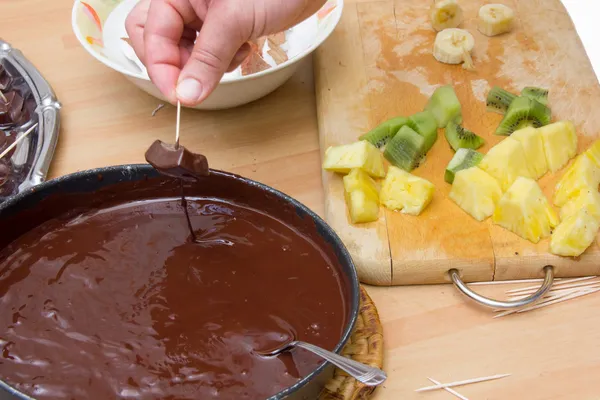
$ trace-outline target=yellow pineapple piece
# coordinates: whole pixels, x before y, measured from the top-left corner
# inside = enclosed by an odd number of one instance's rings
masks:
[[[541,135],[538,130],[532,127],[527,127],[513,132],[510,137],[520,142],[523,147],[529,168],[533,175],[532,177],[536,179],[540,178],[548,172],[548,166],[544,150],[544,147]]]
[[[346,174],[355,168],[359,168],[363,170],[373,177],[382,178],[385,176],[383,157],[382,153],[373,145],[366,141],[361,140],[357,142],[328,148],[325,152],[323,165],[323,169],[330,171]]]
[[[577,137],[573,123],[569,121],[561,121],[538,128],[543,140],[545,154],[549,169],[553,174],[565,166],[569,160],[575,156],[577,152]]]
[[[376,221],[379,217],[379,195],[377,186],[374,180],[369,177],[367,173],[360,169],[356,168],[351,170],[351,172],[343,178],[345,196],[349,211],[351,221],[356,224]]]
[[[493,214],[496,205],[502,195],[500,186],[497,180],[484,171],[477,167],[473,167],[457,172],[449,196],[456,204],[478,221],[482,221]]]
[[[577,196],[580,191],[590,189],[597,191],[600,183],[600,170],[586,153],[577,157],[573,163],[567,170],[555,187],[554,204],[558,206],[563,205],[572,198]]]
[[[495,146],[491,148],[478,165],[478,167],[486,172],[498,181],[502,190],[506,191],[518,177],[524,177],[531,178],[534,176],[529,167],[523,147],[520,142],[510,137],[505,139]]]
[[[600,140],[597,140],[587,149],[585,153],[590,157],[595,164],[596,166],[600,168]]]
[[[498,203],[492,217],[494,223],[503,227],[523,238],[535,243],[551,234],[552,229],[558,224],[558,217],[545,197],[536,181],[530,178],[519,177],[501,198]]]
[[[554,231],[550,243],[550,252],[556,255],[565,256],[579,256],[593,243],[600,227],[600,220],[594,216],[592,212],[588,207],[580,208],[575,214],[570,216],[559,224]]]
[[[381,203],[390,210],[396,210],[406,214],[415,215],[419,215],[427,205],[431,202],[435,188],[432,183],[422,178],[413,175],[397,167],[390,166],[386,177],[383,183],[381,191]]]
[[[597,190],[591,189],[586,189],[578,192],[578,194],[563,205],[560,210],[560,217],[561,221],[564,220],[573,215],[583,208],[588,208],[588,211],[594,216],[600,219],[600,194]]]

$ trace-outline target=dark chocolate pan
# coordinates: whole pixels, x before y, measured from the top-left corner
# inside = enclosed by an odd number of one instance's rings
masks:
[[[28,118],[13,127],[0,126],[0,135],[5,131],[14,130],[23,132],[37,122],[39,126],[26,138],[16,146],[16,151],[11,157],[11,163],[14,172],[10,191],[1,191],[0,196],[0,203],[7,197],[27,190],[45,180],[55,149],[59,133],[60,117],[59,113],[60,105],[51,87],[32,63],[28,61],[20,51],[12,47],[0,38],[0,63],[11,77],[9,89],[17,91],[26,101],[26,107],[30,110]]]
[[[180,195],[179,183],[175,180],[163,177],[147,164],[135,164],[109,167],[79,172],[42,183],[12,197],[0,204],[0,249],[36,226],[65,212],[79,209],[84,210],[108,205],[112,202],[132,201],[145,198],[172,197]],[[206,196],[244,202],[250,206],[280,218],[300,231],[307,229],[316,230],[321,241],[319,245],[330,252],[341,267],[348,291],[348,306],[347,324],[335,351],[339,353],[349,338],[356,321],[359,305],[359,284],[354,264],[347,250],[335,232],[318,216],[298,201],[266,185],[226,172],[211,170],[211,174],[196,184],[184,183],[185,193],[189,196]],[[270,400],[315,399],[325,383],[332,375],[334,366],[325,362],[308,376],[293,386],[273,396]],[[32,399],[0,381],[0,399]]]

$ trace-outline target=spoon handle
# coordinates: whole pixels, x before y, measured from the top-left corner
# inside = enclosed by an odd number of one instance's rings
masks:
[[[311,344],[299,341],[295,341],[295,346],[305,349],[321,357],[343,370],[356,379],[368,386],[375,386],[384,382],[387,378],[386,373],[378,368],[372,367],[358,362],[348,358],[326,350]]]

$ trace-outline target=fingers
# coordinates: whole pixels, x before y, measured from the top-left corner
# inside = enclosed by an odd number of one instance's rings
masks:
[[[125,22],[126,31],[131,41],[134,50],[137,56],[145,66],[144,49],[144,42],[143,38],[144,32],[144,28],[151,0],[142,0],[132,9]]]
[[[251,46],[247,43],[244,43],[241,48],[237,51],[233,58],[233,59],[227,69],[226,72],[231,72],[237,68],[248,56],[249,55],[251,50]]]
[[[240,32],[251,30],[246,27],[240,25],[240,21],[233,18],[233,10],[227,8],[227,4],[224,2],[216,4],[209,9],[193,50],[189,59],[182,70],[177,89],[177,98],[185,105],[193,106],[204,100],[215,88],[233,61],[236,54],[248,38]],[[249,19],[249,24],[253,23]],[[224,6],[217,5],[224,4]]]
[[[145,62],[150,79],[165,96],[174,104],[177,100],[175,90],[182,66],[182,54],[180,48],[180,42],[184,33],[184,26],[198,25],[197,17],[188,0],[152,0],[149,9],[143,37]]]

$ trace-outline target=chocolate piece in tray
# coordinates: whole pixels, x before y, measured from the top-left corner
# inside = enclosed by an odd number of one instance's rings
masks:
[[[8,181],[12,171],[10,167],[5,163],[1,161],[0,162],[0,187],[4,186]]]
[[[12,78],[1,64],[0,65],[0,90],[2,91],[6,91],[4,90],[8,89],[12,82]]]
[[[3,95],[4,99],[0,95],[0,125],[12,125],[17,124],[24,119],[26,113],[24,113],[24,100],[22,96],[15,91],[9,91]]]
[[[209,169],[206,157],[200,154],[196,154],[191,152],[181,145],[174,145],[165,143],[157,139],[145,153],[146,161],[154,167],[159,172],[164,175],[189,181],[194,182],[201,178],[209,175]]]

